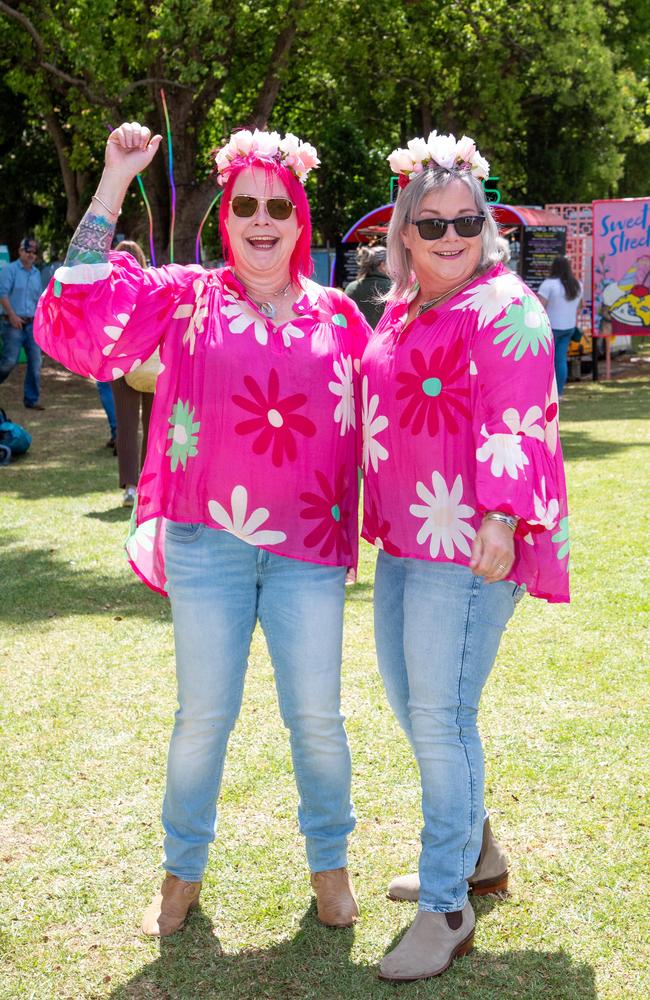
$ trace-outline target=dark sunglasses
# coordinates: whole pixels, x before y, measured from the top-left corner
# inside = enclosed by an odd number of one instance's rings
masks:
[[[38,251],[36,248],[23,248],[23,251],[29,254],[37,255]]]
[[[275,220],[285,220],[289,218],[295,207],[293,203],[287,198],[273,197],[266,199],[259,199],[253,196],[237,195],[231,201],[231,205],[234,215],[240,218],[252,218],[256,213],[260,203],[265,204],[269,216]]]
[[[420,237],[424,240],[430,241],[437,240],[444,236],[449,225],[453,225],[457,235],[464,238],[480,236],[485,220],[485,216],[481,215],[459,217],[454,219],[428,218],[416,220],[407,217],[407,221],[417,227]]]

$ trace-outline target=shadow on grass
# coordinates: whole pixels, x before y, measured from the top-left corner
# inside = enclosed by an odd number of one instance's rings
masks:
[[[650,444],[633,440],[628,442],[624,441],[598,440],[588,433],[564,428],[561,432],[562,449],[565,461],[587,459],[595,461],[607,458],[632,448],[650,447]]]
[[[65,615],[104,614],[109,616],[159,618],[162,609],[168,608],[168,602],[147,589],[128,568],[125,560],[123,573],[116,577],[104,575],[96,570],[80,570],[68,561],[62,561],[55,550],[47,548],[4,548],[12,541],[20,541],[17,536],[12,537],[4,533],[0,564],[3,598],[0,602],[0,619],[17,623],[41,620]]]
[[[455,962],[442,978],[399,986],[378,981],[376,964],[356,963],[350,958],[355,933],[353,929],[335,931],[318,924],[313,901],[293,938],[266,949],[253,949],[225,955],[208,917],[200,909],[193,914],[184,933],[160,942],[160,956],[125,983],[110,993],[110,1000],[248,1000],[255,997],[271,1000],[349,1000],[397,996],[396,990],[410,998],[436,997],[440,1000],[457,1000],[458,996],[478,1000],[497,1000],[551,996],[555,1000],[596,1000],[594,973],[590,965],[574,962],[568,953],[529,950],[498,953],[482,952],[479,945],[469,957]]]
[[[564,420],[590,421],[595,420],[599,422],[644,418],[650,414],[650,380],[643,378],[608,382],[584,383],[569,386],[565,399],[561,402],[560,417],[561,425]]]

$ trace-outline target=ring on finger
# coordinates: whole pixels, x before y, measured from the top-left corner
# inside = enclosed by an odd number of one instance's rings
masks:
[[[502,563],[499,563],[496,567],[496,571],[499,575],[500,574],[504,573],[506,569],[506,565]]]

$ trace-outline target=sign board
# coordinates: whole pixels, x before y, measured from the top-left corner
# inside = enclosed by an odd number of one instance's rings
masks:
[[[592,263],[593,285],[592,316],[593,328],[597,333],[603,318],[611,320],[611,332],[617,335],[650,335],[650,198],[600,200],[593,203],[593,254]]]
[[[521,275],[525,283],[531,288],[536,291],[544,280],[549,276],[552,262],[557,255],[564,255],[566,246],[566,228],[562,226],[543,225],[541,226],[525,226],[522,230],[521,263]]]
[[[336,244],[336,251],[334,275],[334,283],[335,287],[345,288],[351,282],[356,280],[358,271],[357,258],[357,252],[360,246],[359,242],[341,242]]]

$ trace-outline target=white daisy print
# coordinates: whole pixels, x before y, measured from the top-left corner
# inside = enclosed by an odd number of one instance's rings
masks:
[[[283,326],[281,331],[283,343],[285,347],[291,347],[292,340],[303,339],[305,335],[303,330],[289,322]]]
[[[481,433],[486,440],[484,444],[476,450],[477,461],[484,462],[491,461],[490,471],[495,477],[500,478],[506,472],[511,479],[518,480],[518,470],[522,470],[530,462],[522,449],[521,439],[520,435],[499,433],[488,435],[485,425],[482,426]]]
[[[451,311],[469,308],[479,313],[477,319],[479,328],[483,328],[497,318],[507,306],[524,294],[520,280],[511,272],[498,276],[462,293],[465,300],[452,307]]]
[[[533,490],[533,498],[535,513],[535,520],[531,520],[530,523],[541,525],[549,530],[554,529],[559,520],[559,501],[555,498],[547,499],[546,478],[542,477],[540,485],[540,496]]]
[[[542,409],[536,405],[528,409],[522,418],[519,413],[515,408],[510,408],[505,411],[502,416],[502,420],[509,428],[513,434],[522,436],[531,437],[543,441],[544,439],[544,430],[542,426],[536,422],[542,418]]]
[[[189,323],[183,335],[183,344],[189,343],[189,354],[194,354],[197,333],[202,333],[205,319],[208,313],[206,302],[207,298],[205,281],[196,278],[192,285],[195,297],[194,304],[189,303],[178,306],[172,318],[177,319],[189,318]]]
[[[377,435],[387,427],[389,422],[385,415],[376,415],[379,403],[379,395],[375,394],[368,398],[368,377],[364,375],[362,383],[362,432],[363,440],[362,461],[364,472],[368,472],[369,465],[371,464],[374,472],[378,471],[378,462],[388,459],[388,452],[385,446],[377,440]]]
[[[356,424],[354,400],[353,365],[351,355],[341,355],[339,360],[334,360],[333,369],[338,381],[329,381],[328,386],[329,390],[339,399],[334,412],[334,419],[336,423],[340,423],[340,434],[344,435],[350,427],[355,428]]]
[[[232,334],[239,335],[252,328],[255,339],[260,345],[265,346],[268,342],[268,327],[263,317],[255,311],[232,291],[228,290],[224,294],[223,298],[227,304],[222,309],[222,313],[227,319],[229,329]]]
[[[285,541],[287,536],[283,531],[265,529],[259,530],[268,519],[270,515],[268,509],[261,507],[253,510],[247,518],[248,496],[246,488],[242,485],[236,485],[233,490],[231,496],[231,515],[217,500],[210,500],[208,504],[209,513],[213,520],[223,528],[243,541],[252,545],[273,545]]]
[[[135,561],[141,552],[151,553],[153,551],[158,522],[158,518],[152,518],[137,526],[129,536],[126,543],[126,550],[130,558]]]
[[[463,491],[462,475],[457,475],[450,492],[443,477],[437,470],[432,475],[432,492],[419,480],[416,485],[416,492],[424,504],[412,504],[409,509],[413,517],[425,519],[417,535],[417,543],[423,545],[429,538],[429,551],[432,558],[436,558],[442,548],[447,558],[452,559],[456,549],[468,556],[472,553],[468,539],[473,539],[476,534],[474,527],[466,521],[475,514],[474,507],[461,503]]]
[[[130,317],[128,313],[120,313],[115,317],[116,321],[114,324],[108,324],[103,327],[103,331],[106,336],[110,338],[109,343],[102,349],[102,353],[106,356],[110,355],[116,346],[119,339],[122,335],[125,327]]]
[[[545,441],[552,455],[555,455],[557,449],[559,425],[559,405],[556,381],[554,377],[553,380],[550,394],[545,396]]]

